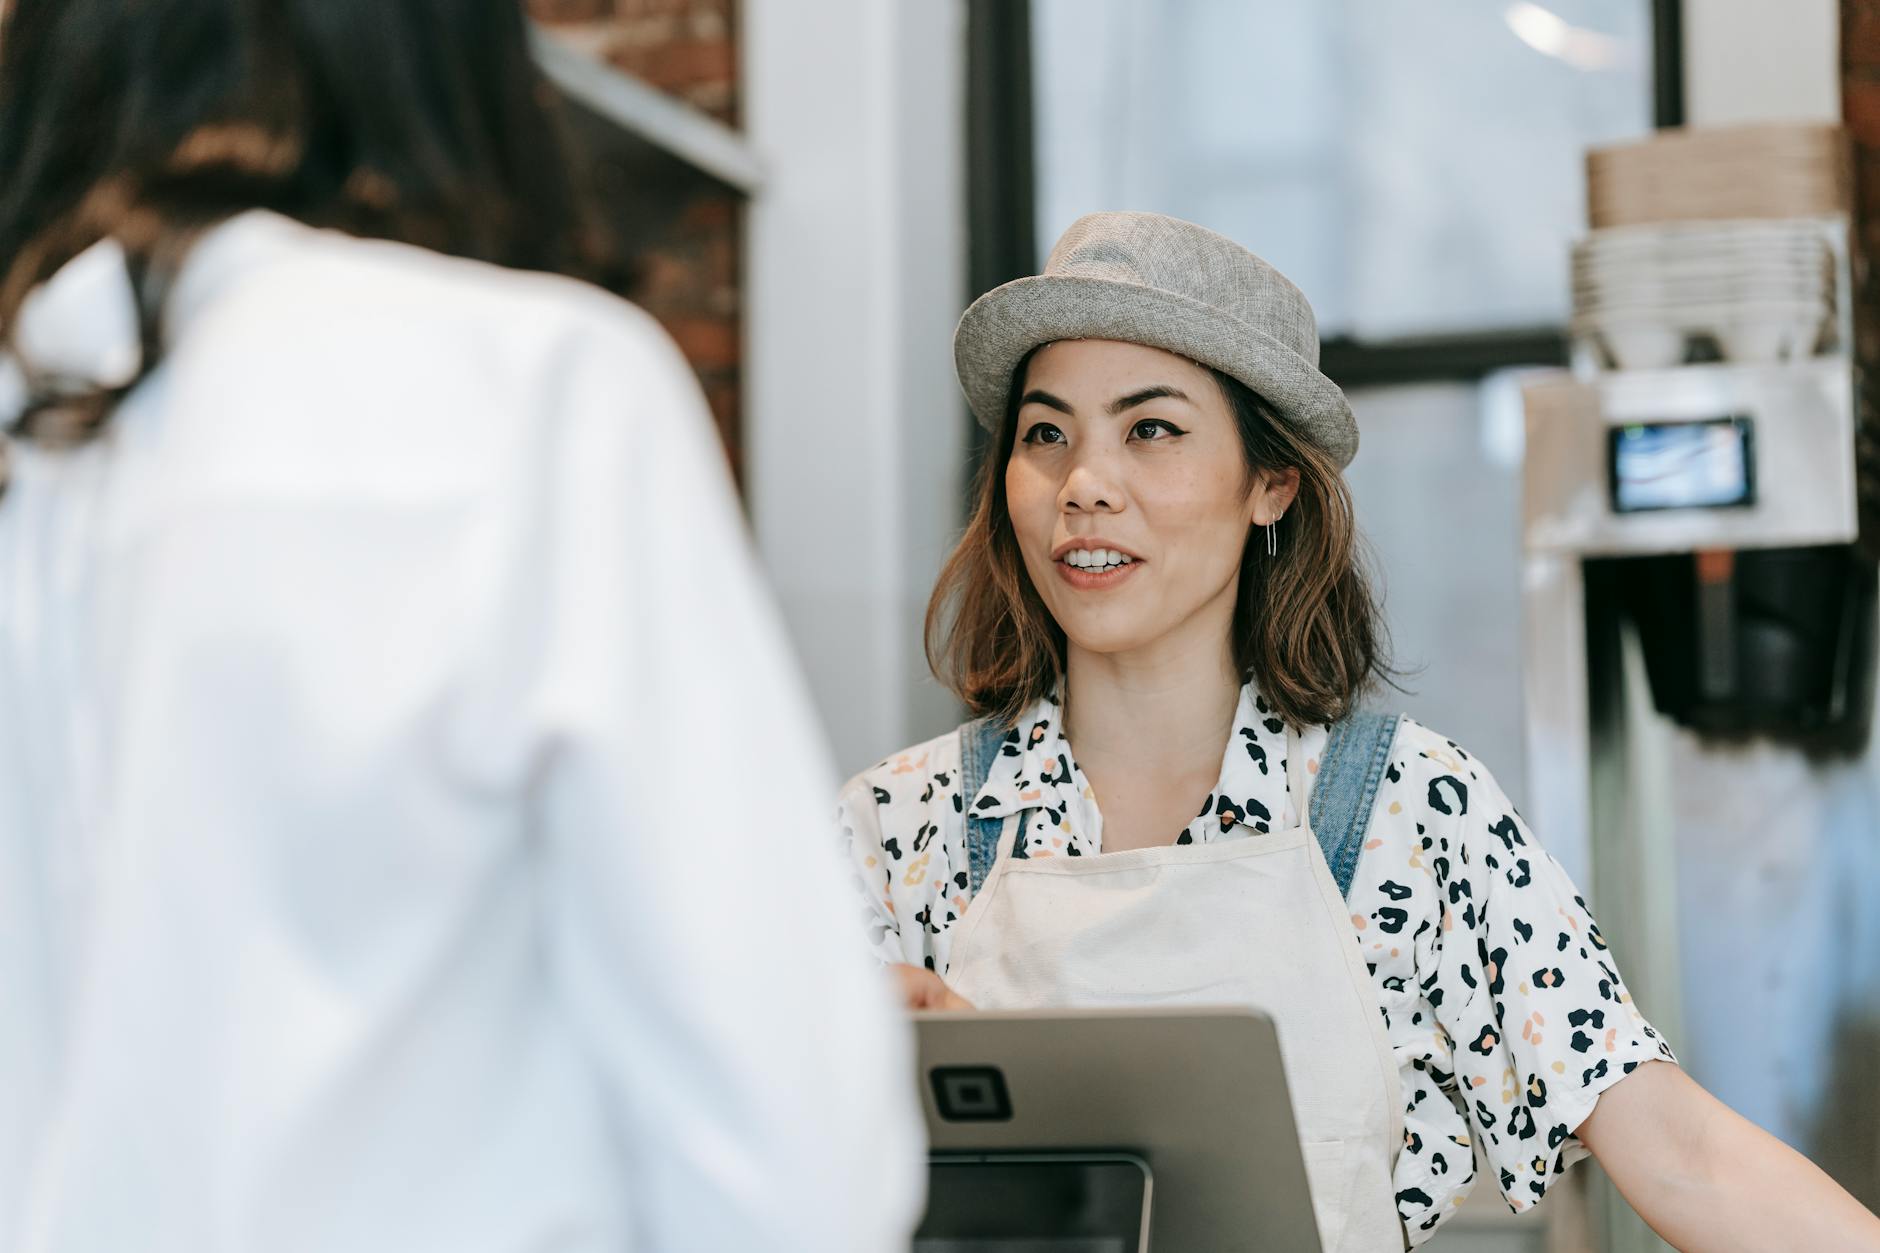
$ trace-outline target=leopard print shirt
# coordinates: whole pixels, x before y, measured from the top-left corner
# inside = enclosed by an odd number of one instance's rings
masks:
[[[1676,1058],[1632,1002],[1585,902],[1560,866],[1541,848],[1486,768],[1456,744],[1405,718],[1393,743],[1348,897],[1354,931],[1376,988],[1405,1101],[1405,1142],[1393,1168],[1397,1205],[1413,1247],[1458,1209],[1475,1181],[1475,1140],[1501,1193],[1516,1213],[1531,1208],[1584,1149],[1573,1133],[1603,1090],[1647,1060]],[[1026,857],[1093,856],[1102,852],[1102,814],[1061,730],[1058,705],[1039,701],[1008,738],[978,794],[961,795],[959,735],[951,733],[887,759],[853,779],[842,791],[837,814],[874,952],[883,962],[922,965],[947,975],[952,932],[969,905],[964,813],[1000,818],[1019,813]],[[1289,794],[1286,729],[1250,687],[1243,690],[1218,783],[1175,843],[1247,838],[1298,825],[1309,797]],[[1328,729],[1311,726],[1298,736],[1311,779]]]

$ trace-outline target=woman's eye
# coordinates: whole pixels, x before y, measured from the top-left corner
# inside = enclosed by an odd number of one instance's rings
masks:
[[[1183,430],[1164,420],[1156,419],[1146,419],[1136,422],[1132,428],[1132,437],[1139,440],[1148,441],[1167,438],[1184,434]]]
[[[1055,444],[1064,442],[1064,436],[1061,430],[1053,424],[1041,422],[1031,427],[1024,435],[1023,442],[1027,444]]]

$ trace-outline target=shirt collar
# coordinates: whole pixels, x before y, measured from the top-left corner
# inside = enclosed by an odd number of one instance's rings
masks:
[[[1288,730],[1248,682],[1241,690],[1218,778],[1204,808],[1185,830],[1190,842],[1205,842],[1226,834],[1283,830],[1301,821],[1288,793]],[[969,812],[975,817],[1000,819],[1042,807],[1076,815],[1088,800],[1063,730],[1060,706],[1053,698],[1035,701],[1007,735],[983,785],[970,801]]]
[[[1288,727],[1266,704],[1251,683],[1242,686],[1218,779],[1203,808],[1186,830],[1191,841],[1202,842],[1236,833],[1236,827],[1258,833],[1288,829],[1301,821],[1291,802],[1288,774]]]
[[[29,399],[29,374],[77,391],[118,387],[135,379],[143,359],[134,296],[121,246],[109,238],[87,249],[29,294],[21,308],[7,349],[0,357],[0,427],[20,417]]]
[[[0,428],[18,418],[29,401],[29,378],[76,390],[112,389],[134,381],[142,367],[143,353],[135,296],[122,246],[108,237],[73,258],[28,296],[19,313],[10,344],[0,347]],[[256,210],[239,215],[210,229],[194,244],[170,293],[163,324],[166,337],[174,340],[183,324],[233,280],[313,231],[304,225],[271,212]]]
[[[968,805],[972,817],[1000,819],[1045,805],[1061,790],[1070,791],[1074,771],[1068,745],[1061,732],[1061,710],[1055,699],[1046,696],[1033,703],[1008,732],[982,786]]]

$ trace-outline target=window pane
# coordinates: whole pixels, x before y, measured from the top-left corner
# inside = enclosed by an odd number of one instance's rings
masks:
[[[1562,324],[1568,313],[1567,243],[1583,226],[1582,152],[1586,146],[1643,135],[1651,121],[1650,0],[1259,0],[1033,0],[1041,256],[1075,216],[1097,209],[1150,209],[1194,220],[1238,239],[1285,271],[1313,299],[1324,335],[1373,339]]]

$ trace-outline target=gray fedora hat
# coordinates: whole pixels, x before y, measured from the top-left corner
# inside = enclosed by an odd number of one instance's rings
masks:
[[[1147,212],[1107,212],[1078,218],[1057,242],[1042,274],[1009,282],[979,297],[962,316],[954,340],[956,369],[971,408],[982,426],[995,432],[1003,416],[1014,370],[1030,351],[1046,343],[1071,339],[1106,339],[1136,343],[1175,353],[1234,377],[1260,395],[1293,427],[1344,466],[1356,455],[1359,433],[1343,392],[1318,369],[1319,345],[1315,316],[1303,294],[1274,267],[1228,238],[1186,221]]]

